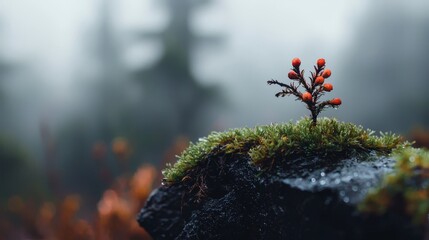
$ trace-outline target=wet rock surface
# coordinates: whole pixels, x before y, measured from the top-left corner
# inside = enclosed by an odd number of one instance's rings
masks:
[[[261,171],[249,163],[249,159],[236,158],[232,156],[212,156],[180,183],[161,187],[153,192],[138,218],[139,223],[156,239],[423,239],[423,231],[411,223],[410,219],[394,212],[389,212],[381,216],[360,214],[356,207],[370,189],[378,185],[384,175],[392,171],[394,163],[393,158],[370,156],[364,159],[352,158],[334,161],[316,158],[284,161],[267,171]]]

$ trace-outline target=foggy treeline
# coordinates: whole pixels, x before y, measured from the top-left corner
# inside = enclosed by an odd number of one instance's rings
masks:
[[[3,162],[0,171],[24,171],[31,172],[35,169],[53,173],[47,177],[33,176],[41,182],[58,181],[63,185],[62,191],[76,191],[97,197],[104,187],[93,172],[98,167],[92,156],[94,148],[111,145],[115,141],[121,140],[129,144],[132,154],[126,167],[130,171],[146,161],[162,168],[165,162],[174,160],[174,156],[166,159],[166,152],[179,140],[194,141],[214,130],[298,119],[306,113],[303,107],[289,99],[275,99],[273,90],[266,86],[266,79],[277,76],[286,76],[290,59],[300,57],[308,63],[315,60],[321,52],[305,49],[299,57],[295,50],[287,56],[279,56],[277,46],[263,45],[252,39],[242,40],[253,42],[253,49],[269,52],[270,56],[261,54],[260,59],[242,55],[233,62],[234,55],[227,52],[233,48],[232,39],[241,37],[228,24],[222,32],[199,31],[194,26],[195,16],[222,1],[181,1],[169,0],[151,4],[151,8],[160,9],[169,17],[166,25],[156,29],[135,29],[119,35],[114,22],[118,0],[99,0],[94,11],[95,25],[83,26],[81,60],[73,62],[68,72],[57,72],[55,66],[41,65],[30,58],[15,58],[0,38],[0,132],[5,145],[0,147],[4,154],[21,160]],[[332,47],[331,59],[336,93],[344,99],[344,106],[338,111],[330,110],[323,114],[363,125],[378,130],[406,133],[416,126],[429,128],[429,61],[429,15],[420,9],[429,9],[429,4],[422,1],[412,8],[404,1],[385,1],[367,4],[355,24],[350,24],[351,34],[343,50]],[[132,45],[149,44],[159,44],[161,50],[151,63],[130,67],[123,59],[124,50]],[[235,63],[207,82],[196,69],[203,69],[204,61],[195,61],[197,54],[207,57],[211,54],[224,55],[223,60]],[[1,172],[2,182],[26,182],[30,176],[25,173],[14,176]],[[286,29],[294,26],[285,19],[285,29],[273,29],[285,33],[285,38],[297,37]],[[7,34],[6,24],[0,15],[0,36]],[[109,152],[109,165],[116,165],[113,154]],[[54,82],[51,78],[64,78]],[[52,73],[50,80],[43,79]],[[285,44],[284,49],[294,48]],[[13,192],[13,188],[1,196]],[[255,26],[254,31],[263,31]],[[237,72],[243,75],[237,79]],[[285,18],[289,15],[285,8]]]
[[[422,1],[417,4],[407,3],[400,1],[382,1],[372,3],[366,14],[366,18],[361,21],[349,48],[343,51],[345,60],[341,76],[347,83],[344,90],[349,92],[347,111],[349,121],[360,121],[364,126],[379,130],[405,133],[415,127],[429,127],[429,62],[425,60],[429,52],[429,17],[426,13],[429,9],[429,5]]]

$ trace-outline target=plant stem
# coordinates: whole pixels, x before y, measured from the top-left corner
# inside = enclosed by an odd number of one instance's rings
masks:
[[[314,104],[310,104],[313,106],[309,106],[311,112],[312,120],[312,124],[313,126],[317,125],[317,118],[318,114],[316,108]]]

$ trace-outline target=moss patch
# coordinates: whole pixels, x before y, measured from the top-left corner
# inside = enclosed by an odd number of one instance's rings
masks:
[[[178,157],[178,161],[173,165],[169,165],[163,172],[166,182],[179,182],[186,176],[190,169],[194,168],[202,161],[207,160],[207,154],[224,154],[247,155],[250,157],[252,163],[262,167],[266,167],[272,165],[275,159],[288,159],[296,157],[305,157],[309,156],[328,157],[351,156],[368,153],[372,151],[382,154],[389,154],[393,149],[405,146],[400,137],[389,133],[383,133],[379,136],[375,136],[373,131],[364,129],[360,126],[349,123],[340,122],[334,119],[325,118],[319,119],[318,124],[313,126],[310,118],[305,118],[295,123],[274,124],[252,128],[245,128],[235,129],[224,132],[213,132],[208,137],[200,139],[197,143],[193,143]]]
[[[411,148],[407,148],[395,153],[397,160],[395,170],[390,174],[386,176],[381,186],[370,193],[360,205],[359,209],[364,212],[370,213],[381,214],[391,211],[408,216],[417,224],[423,224],[428,221],[429,207],[429,150]]]

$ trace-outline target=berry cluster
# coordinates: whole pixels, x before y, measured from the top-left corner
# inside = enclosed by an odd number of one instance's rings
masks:
[[[285,88],[274,96],[279,97],[283,97],[289,95],[293,95],[297,97],[297,99],[305,103],[311,112],[312,121],[314,125],[317,123],[317,117],[319,113],[327,107],[332,107],[336,108],[342,103],[340,98],[336,98],[329,100],[320,102],[319,100],[321,96],[323,96],[325,92],[329,92],[333,90],[333,85],[329,83],[325,83],[325,80],[331,76],[331,69],[325,69],[325,59],[322,58],[318,59],[316,65],[314,66],[315,72],[310,72],[311,74],[310,80],[308,83],[304,78],[304,70],[300,71],[301,60],[298,58],[293,58],[292,63],[293,68],[288,74],[289,80],[296,81],[289,84],[282,83],[275,80],[268,80],[269,85],[275,84]],[[301,85],[306,90],[302,94],[298,89]]]

